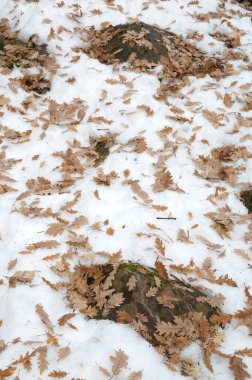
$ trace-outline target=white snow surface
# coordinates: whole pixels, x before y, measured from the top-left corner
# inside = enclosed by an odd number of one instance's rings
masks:
[[[221,310],[228,314],[244,308],[246,300],[244,289],[252,284],[251,239],[243,239],[249,228],[249,218],[238,224],[239,218],[247,215],[247,210],[238,197],[243,186],[252,182],[252,159],[239,159],[235,166],[244,166],[234,187],[226,181],[213,182],[195,175],[195,160],[201,155],[208,156],[213,148],[229,145],[244,146],[251,152],[251,126],[242,124],[241,117],[251,118],[252,112],[243,110],[250,86],[243,86],[252,81],[251,74],[242,60],[232,62],[236,73],[218,81],[208,76],[198,79],[190,76],[188,85],[177,94],[168,97],[169,105],[154,98],[160,84],[155,75],[131,72],[120,64],[115,71],[112,66],[103,64],[73,49],[83,45],[81,29],[90,27],[101,28],[104,21],[114,25],[134,20],[139,20],[165,28],[184,36],[191,32],[199,32],[204,38],[196,44],[209,54],[222,55],[227,48],[209,35],[216,32],[232,33],[232,26],[244,31],[238,50],[251,56],[252,36],[251,15],[236,2],[211,0],[194,2],[172,0],[168,1],[116,0],[110,4],[104,1],[64,0],[60,6],[60,1],[44,0],[33,2],[22,0],[0,0],[0,16],[8,19],[13,29],[18,31],[20,38],[26,40],[35,33],[39,35],[39,43],[48,43],[48,49],[56,58],[59,67],[52,81],[52,89],[45,94],[38,96],[18,88],[16,92],[8,85],[11,79],[23,76],[18,66],[8,76],[0,72],[0,94],[10,99],[10,103],[1,107],[1,128],[6,127],[21,132],[32,129],[30,140],[18,144],[6,138],[0,146],[7,158],[22,160],[5,174],[16,181],[12,183],[0,180],[17,190],[0,195],[0,300],[0,342],[8,345],[0,354],[0,369],[4,369],[21,356],[40,346],[47,345],[48,370],[40,374],[36,357],[32,358],[32,366],[29,372],[21,364],[9,379],[50,379],[49,373],[55,370],[67,371],[66,379],[104,380],[106,376],[99,370],[99,365],[111,370],[110,356],[120,349],[129,357],[127,366],[115,379],[126,380],[132,371],[142,371],[142,380],[185,379],[183,375],[168,369],[162,356],[134,331],[126,326],[107,321],[91,320],[78,313],[70,321],[77,329],[59,325],[57,319],[72,311],[67,302],[64,289],[54,291],[43,281],[42,277],[53,283],[65,280],[54,273],[50,267],[60,264],[63,256],[72,269],[79,261],[84,264],[105,263],[107,259],[96,253],[103,252],[110,254],[121,251],[123,260],[131,260],[153,267],[159,255],[155,247],[155,239],[158,235],[165,246],[165,256],[162,260],[170,273],[189,281],[186,277],[169,268],[170,264],[187,265],[192,260],[200,267],[206,258],[211,258],[217,277],[226,275],[237,283],[237,287],[214,284],[198,277],[193,283],[207,288],[214,294],[222,294],[225,298]],[[59,194],[45,195],[31,194],[22,200],[17,200],[18,196],[28,190],[26,180],[43,177],[54,183],[61,179],[60,167],[62,160],[53,156],[53,152],[64,152],[77,141],[80,147],[89,147],[89,139],[108,133],[116,133],[115,144],[110,150],[110,154],[100,166],[106,174],[114,170],[118,174],[109,186],[99,185],[94,181],[98,168],[85,165],[85,158],[79,157],[85,170],[83,175],[76,174],[76,182]],[[53,237],[46,233],[49,224],[57,222],[54,217],[36,218],[19,213],[24,201],[27,207],[51,208],[53,213],[59,212],[60,218],[72,222],[76,217],[85,216],[89,222],[74,231],[79,235],[87,236],[93,252],[78,248],[72,258],[67,256],[69,232]],[[48,108],[50,100],[71,103],[76,97],[84,101],[87,107],[85,118],[71,130],[61,125],[51,123],[44,131],[41,115]],[[199,343],[195,342],[185,350],[184,356],[194,360],[200,379],[225,380],[234,378],[227,360],[215,355],[211,357],[213,374],[204,366]],[[223,353],[233,355],[236,350],[252,347],[252,338],[247,327],[233,321],[224,328],[224,337],[219,349]],[[166,165],[176,183],[184,192],[166,191],[155,193],[151,185],[155,182],[156,163],[165,153],[169,155]],[[227,205],[230,209],[229,213],[234,224],[229,237],[221,237],[212,226],[212,222],[206,213],[215,212]],[[47,344],[47,329],[35,309],[35,304],[41,304],[52,322],[58,346]],[[9,286],[9,278],[17,271],[36,271],[32,283],[17,283],[15,288]],[[125,169],[130,171],[128,179],[136,180],[152,201],[149,205],[127,185],[123,184]],[[34,250],[29,254],[21,254],[29,244],[54,239],[59,243],[58,248]],[[197,21],[193,16],[194,12],[200,13],[215,12],[222,3],[227,16],[206,21]],[[119,152],[120,147],[134,137],[145,138],[148,149],[140,154],[130,146]],[[203,109],[222,115],[221,125],[216,127],[202,115]],[[169,137],[172,146],[165,149],[159,133],[165,126],[173,129]],[[172,106],[180,108],[188,120],[182,123],[172,119]],[[68,202],[72,201],[79,190],[81,194],[71,213],[60,208]],[[191,243],[187,244],[177,239],[179,228],[188,231]],[[209,196],[215,194],[217,187],[224,187],[227,193],[225,199],[217,197],[210,201]],[[110,125],[90,122],[88,118],[101,116],[112,121]],[[64,360],[58,360],[58,349],[69,346],[71,352]],[[203,236],[212,243],[221,245],[221,249],[211,250],[198,237]],[[228,93],[235,101],[229,109],[223,102],[223,96]],[[25,110],[21,104],[29,96],[34,105]],[[252,358],[244,357],[248,373],[252,373]],[[125,92],[131,88],[130,104],[123,103]],[[154,209],[152,204],[167,206],[166,210],[161,212]],[[149,117],[140,105],[148,106],[154,111]],[[8,270],[9,261],[18,259],[14,269]],[[244,250],[247,259],[238,255],[236,249]],[[52,27],[56,37],[47,40]],[[55,258],[47,261],[42,258],[56,254]],[[56,33],[60,25],[66,28],[62,33]],[[114,235],[106,233],[108,227],[114,230]],[[96,223],[100,223],[100,230],[91,227]],[[77,55],[81,55],[77,62],[71,60]],[[120,75],[125,77],[125,83],[120,82]],[[72,83],[66,82],[70,78],[76,78]],[[150,229],[149,225],[155,225],[158,229]],[[94,194],[97,189],[99,200]]]

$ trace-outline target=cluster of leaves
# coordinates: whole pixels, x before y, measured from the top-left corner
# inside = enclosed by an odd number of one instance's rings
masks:
[[[87,39],[87,44],[83,49],[91,58],[96,58],[101,62],[108,64],[113,64],[117,62],[128,62],[131,69],[135,70],[148,71],[152,68],[158,65],[163,65],[163,69],[158,78],[167,82],[161,88],[171,88],[175,86],[175,82],[180,80],[189,75],[203,76],[207,74],[214,76],[221,76],[225,70],[225,64],[216,58],[210,58],[182,38],[172,33],[144,23],[133,23],[124,25],[110,26],[100,31],[90,28]]]
[[[241,159],[245,159],[251,158],[251,154],[245,146],[226,145],[222,147],[212,149],[211,156],[206,157],[201,155],[195,162],[196,168],[195,174],[200,176],[211,181],[227,180],[233,187],[237,183],[237,179],[239,172],[244,171],[244,167],[241,166],[227,165],[223,163],[231,162],[233,163]],[[210,115],[209,118],[210,121]]]
[[[75,268],[75,272],[71,276],[71,284],[68,290],[68,298],[71,306],[75,309],[79,309],[81,313],[91,318],[112,320],[116,322],[128,324],[164,355],[174,364],[182,365],[180,354],[181,350],[191,342],[197,339],[201,340],[206,366],[211,369],[209,358],[220,342],[220,336],[216,329],[217,324],[209,324],[209,318],[213,317],[218,311],[219,319],[223,322],[222,314],[217,310],[215,298],[208,297],[198,290],[176,279],[169,279],[163,264],[157,261],[156,271],[138,264],[132,263],[96,265],[90,267],[79,265]],[[160,242],[156,241],[157,249],[160,249]]]
[[[216,276],[216,274],[217,270],[212,267],[212,262],[211,258],[206,258],[203,262],[201,267],[200,267],[195,264],[193,260],[192,259],[188,265],[179,264],[181,265],[179,265],[171,264],[170,267],[177,272],[183,274],[187,275],[190,274],[194,274],[198,277],[206,280],[211,283],[216,284],[222,285],[225,284],[231,287],[237,287],[236,283],[233,279],[229,278],[227,274],[219,276]]]
[[[48,56],[47,50],[45,44],[41,45],[37,45],[38,36],[34,35],[26,42],[19,40],[16,33],[12,32],[7,19],[0,19],[0,66],[7,69],[12,69],[16,66],[23,69],[34,68],[40,69],[37,74],[31,74],[27,71],[24,71],[24,75],[20,82],[21,87],[27,91],[35,91],[38,93],[42,94],[49,90],[50,90],[51,80],[42,68],[52,68],[55,64],[53,59]]]

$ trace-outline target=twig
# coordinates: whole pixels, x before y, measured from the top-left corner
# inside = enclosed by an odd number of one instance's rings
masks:
[[[178,218],[174,217],[157,217],[157,220],[175,220]]]

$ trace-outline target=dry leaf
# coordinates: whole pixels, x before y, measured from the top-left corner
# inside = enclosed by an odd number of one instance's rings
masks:
[[[139,372],[133,372],[130,374],[129,375],[127,379],[128,380],[141,380],[142,378],[142,371],[137,371]]]
[[[47,343],[53,346],[57,347],[58,345],[58,339],[53,335],[49,333],[47,333]]]
[[[230,360],[229,368],[231,369],[234,374],[235,378],[235,380],[244,380],[247,378],[251,378],[249,373],[246,370],[247,366],[246,365],[242,360],[242,359],[234,355]]]
[[[165,246],[163,244],[162,240],[158,237],[156,237],[155,242],[155,247],[159,253],[163,256],[165,256]]]
[[[171,188],[171,184],[172,186],[174,184],[172,176],[170,172],[166,169],[163,169],[155,173],[155,178],[156,176],[155,182],[152,186],[154,192],[161,192]]]
[[[244,348],[246,349],[236,351],[235,354],[236,355],[244,356],[248,357],[252,357],[252,348],[248,349],[250,348]]]
[[[48,364],[46,356],[47,356],[47,348],[46,346],[44,347],[39,348],[38,353],[38,365],[40,373],[41,374],[46,370],[48,369]]]
[[[179,229],[177,236],[177,240],[182,242],[185,243],[191,243],[192,245],[192,241],[189,240],[189,235],[188,231],[187,234],[183,229]]]
[[[148,298],[155,297],[158,291],[158,288],[154,287],[150,287],[146,294],[147,299]]]
[[[65,347],[59,348],[58,353],[58,361],[62,360],[68,356],[71,352],[70,348],[67,346]]]
[[[15,260],[11,260],[8,264],[8,268],[7,266],[8,271],[12,270],[16,265],[17,263],[17,259],[13,259]]]
[[[27,251],[31,251],[41,249],[52,249],[58,247],[60,244],[55,240],[49,240],[47,241],[42,241],[28,245],[26,248]]]
[[[35,307],[36,312],[38,313],[40,317],[42,322],[46,325],[49,331],[52,332],[53,330],[53,326],[49,319],[49,318],[48,314],[44,311],[43,306],[41,304],[37,304]]]
[[[49,373],[49,377],[55,378],[58,379],[66,377],[67,373],[68,372],[63,371],[59,371],[55,370]]]
[[[120,349],[117,351],[115,351],[115,356],[110,356],[110,361],[113,363],[112,368],[112,372],[114,376],[119,374],[122,370],[123,368],[127,366],[128,362],[128,356]]]
[[[66,224],[64,223],[51,223],[46,231],[47,234],[56,237],[54,236],[61,235],[63,233],[66,227]]]
[[[3,96],[5,95],[0,95],[0,107],[4,105],[9,103],[10,101],[10,99],[5,97]]]
[[[106,376],[111,379],[111,378],[113,375],[105,368],[101,366],[98,367],[101,372]]]
[[[9,286],[14,288],[15,287],[17,282],[24,283],[31,283],[33,280],[35,273],[35,271],[16,271],[13,276],[9,277]]]
[[[168,274],[165,267],[164,266],[160,261],[156,260],[155,265],[155,267],[160,277],[162,277],[164,279],[168,279]]]
[[[234,100],[232,98],[229,94],[225,94],[224,98],[224,102],[225,106],[229,108],[232,107],[233,103],[234,105]]]
[[[70,319],[72,318],[77,314],[73,313],[68,313],[70,314],[66,314],[62,316],[62,317],[58,319],[58,323],[60,326],[64,326],[69,320]]]
[[[133,275],[129,278],[127,285],[126,286],[128,287],[129,291],[131,291],[136,287],[137,281],[136,277]]]

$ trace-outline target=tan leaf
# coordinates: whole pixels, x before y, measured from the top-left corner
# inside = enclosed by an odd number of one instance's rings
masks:
[[[51,223],[46,231],[47,234],[56,237],[54,236],[61,235],[63,233],[66,227],[67,226],[63,223]]]
[[[244,258],[244,259],[249,261],[250,260],[250,256],[244,251],[246,250],[240,249],[234,249],[234,252],[239,256],[243,258]]]
[[[89,224],[88,223],[88,219],[84,216],[82,215],[78,217],[72,222],[70,227],[73,229],[79,229],[81,226]]]
[[[106,376],[109,378],[111,378],[113,375],[105,368],[101,366],[98,367],[101,372]]]
[[[62,360],[68,356],[71,352],[70,348],[67,346],[65,347],[59,348],[58,353],[58,361]]]
[[[4,340],[0,339],[0,354],[8,347],[8,343],[7,345]]]
[[[168,275],[165,267],[164,266],[160,261],[156,260],[155,265],[155,269],[156,267],[157,273],[160,274],[158,275],[164,279],[168,279]]]
[[[169,208],[166,206],[160,205],[156,205],[152,204],[152,208],[158,211],[165,211]]]
[[[117,375],[121,372],[123,368],[127,366],[128,362],[128,356],[120,349],[117,351],[115,351],[115,356],[110,356],[110,360],[112,363],[112,371],[113,375]]]
[[[149,197],[147,193],[143,190],[142,189],[140,185],[138,180],[129,180],[128,183],[129,184],[132,191],[136,194],[144,201],[149,201]]]
[[[189,236],[187,235],[190,235],[183,230],[184,229],[179,229],[177,236],[177,240],[182,242],[185,243],[191,243],[192,245],[192,241],[189,240]]]
[[[55,39],[56,35],[55,37],[55,32],[53,28],[50,28],[50,32],[47,38],[47,41],[50,41],[51,39]]]
[[[35,271],[16,271],[13,276],[9,277],[9,286],[14,288],[15,287],[17,282],[24,283],[31,283],[33,280],[35,273]]]
[[[12,366],[7,367],[9,368],[3,369],[5,370],[0,369],[0,379],[3,380],[4,380],[9,377],[16,371],[16,367]]]
[[[7,269],[8,269],[8,271],[12,270],[16,265],[17,263],[17,259],[15,259],[10,261],[9,261]]]
[[[130,323],[132,322],[132,318],[130,314],[125,311],[121,310],[118,310],[116,313],[118,318],[118,322],[123,323],[128,322],[126,323]]]
[[[141,380],[142,378],[142,371],[137,371],[139,372],[133,372],[130,374],[129,375],[127,379],[128,380]]]
[[[46,370],[48,369],[48,364],[46,356],[47,356],[47,347],[45,346],[46,347],[41,347],[38,351],[38,365],[40,373],[41,374]]]
[[[162,240],[158,237],[156,237],[155,242],[155,247],[159,253],[163,256],[165,256],[165,246],[163,244]]]
[[[55,248],[60,245],[59,244],[56,240],[49,240],[45,241],[42,241],[28,245],[26,248],[26,250],[31,251],[41,249],[51,249]]]
[[[151,297],[155,297],[158,291],[158,288],[154,287],[150,287],[146,294],[146,297],[151,298]]]
[[[4,194],[8,192],[14,192],[18,191],[18,190],[14,188],[4,184],[0,184],[0,194]]]
[[[224,102],[225,106],[229,108],[232,107],[233,103],[234,105],[234,100],[232,98],[229,94],[225,94],[224,98]]]
[[[231,314],[219,313],[213,315],[210,320],[212,324],[223,327],[228,323],[229,323],[232,318],[232,316]]]
[[[221,284],[219,285],[226,284],[232,287],[237,287],[237,285],[235,281],[229,278],[227,274],[225,275],[223,275],[216,279],[216,283]]]
[[[66,377],[67,373],[68,372],[63,371],[59,371],[55,370],[49,373],[49,377],[56,378],[57,378],[57,379]]]
[[[124,300],[123,293],[116,293],[114,294],[109,298],[108,303],[108,307],[111,308],[117,307],[121,305],[121,304]]]
[[[114,235],[114,231],[115,232],[113,228],[109,227],[111,228],[109,228],[106,230],[106,234],[110,235]]]
[[[37,304],[35,307],[36,312],[38,313],[40,317],[42,322],[47,326],[48,330],[52,332],[53,330],[53,326],[50,320],[49,321],[49,317],[48,315],[44,310],[42,305],[41,304]]]
[[[3,96],[5,95],[0,95],[0,106],[2,106],[9,103],[10,101],[10,99],[5,97]]]
[[[246,349],[236,351],[235,354],[236,355],[244,356],[248,357],[252,357],[252,348],[244,348]]]
[[[129,278],[129,279],[126,286],[128,287],[129,291],[131,291],[136,287],[137,281],[136,277],[133,275]]]
[[[66,314],[61,317],[58,319],[58,323],[60,326],[64,326],[69,320],[70,319],[72,318],[77,314],[73,313],[68,313],[70,314]]]
[[[251,378],[249,373],[246,370],[247,366],[243,361],[242,359],[234,355],[230,360],[229,367],[232,371],[234,373],[235,379],[236,380],[244,380],[247,378]]]
[[[53,346],[57,347],[58,345],[58,339],[53,335],[49,333],[47,333],[47,343]]]
[[[156,176],[155,182],[152,186],[154,192],[162,192],[172,187],[170,186],[174,184],[173,179],[171,174],[167,169],[163,169],[155,173],[155,178]]]

